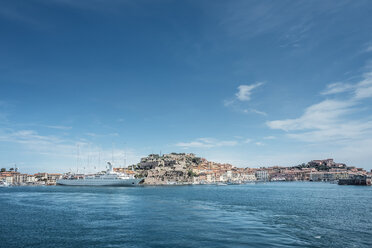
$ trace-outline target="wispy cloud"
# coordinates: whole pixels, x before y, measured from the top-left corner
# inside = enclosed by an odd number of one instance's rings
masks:
[[[358,100],[360,100],[366,98],[371,98],[372,96],[372,65],[369,65],[368,67],[370,71],[367,72],[363,74],[363,80],[356,84],[355,87],[355,93],[354,98]]]
[[[10,21],[14,21],[24,23],[24,24],[38,27],[42,24],[41,23],[27,13],[27,14],[20,12],[20,9],[24,9],[24,6],[19,5],[19,3],[15,3],[8,6],[1,6],[0,11],[0,18],[6,19]],[[26,5],[29,3],[22,3]]]
[[[352,112],[352,106],[354,106],[354,103],[349,101],[325,100],[321,102],[313,105],[307,108],[302,116],[298,118],[272,121],[267,122],[268,126],[273,129],[280,129],[286,131],[302,130],[311,129],[323,129],[333,125],[337,123],[340,117]]]
[[[120,135],[117,133],[100,134],[99,134],[90,132],[84,134],[91,137],[116,137]]]
[[[104,169],[106,161],[113,161],[118,166],[123,166],[126,160],[126,165],[138,162],[141,156],[137,154],[135,150],[129,148],[125,149],[121,149],[103,148],[90,141],[77,139],[75,140],[63,138],[55,135],[44,135],[34,130],[22,130],[0,129],[0,142],[13,144],[17,145],[19,152],[29,154],[38,158],[36,161],[28,161],[24,164],[34,164],[34,168],[40,166],[37,161],[43,161],[47,159],[48,163],[44,165],[43,169],[48,171],[48,169],[56,170],[61,172],[77,166],[81,168],[86,168],[86,172],[92,171],[90,172],[96,171],[99,169]],[[77,154],[79,154],[79,158],[77,162]],[[63,166],[58,169],[57,165]]]
[[[304,113],[299,118],[270,121],[266,124],[272,129],[279,129],[287,132],[289,137],[309,142],[328,142],[326,141],[336,142],[359,141],[367,139],[372,139],[372,116],[355,117],[357,113],[361,113],[362,109],[366,107],[363,104],[363,99],[372,97],[372,73],[368,72],[363,75],[362,81],[351,85],[339,84],[335,84],[328,86],[325,92],[332,94],[343,92],[347,90],[351,92],[351,96],[338,100],[324,100],[305,109]]]
[[[328,95],[341,93],[349,91],[350,91],[355,88],[354,87],[353,85],[347,83],[337,82],[338,83],[334,83],[327,85],[327,86],[325,90],[320,93],[323,95]]]
[[[11,125],[13,128],[22,129],[28,130],[29,129],[37,129],[37,130],[41,128],[43,129],[47,128],[48,129],[59,130],[63,131],[70,130],[73,128],[72,126],[62,125],[45,124],[41,123],[33,123],[35,122],[27,123],[22,123],[18,122]]]
[[[56,136],[46,135],[39,135],[36,131],[32,130],[16,130],[18,131],[10,130],[6,131],[2,130],[0,137],[0,142],[6,142],[17,143],[22,145],[28,150],[37,152],[41,154],[48,154],[59,155],[63,156],[67,154],[65,152],[71,148],[71,145],[63,139]],[[63,150],[63,153],[60,152]]]
[[[253,113],[258,114],[263,116],[267,116],[267,113],[261,111],[254,108],[247,108],[247,104],[251,99],[252,94],[254,90],[255,89],[263,85],[265,83],[261,82],[258,82],[253,84],[247,85],[241,85],[237,87],[237,92],[236,92],[234,97],[230,99],[225,99],[224,102],[224,106],[229,107],[238,112],[249,114],[249,113]]]
[[[233,104],[234,104],[236,100],[235,99],[231,99],[229,100],[225,100],[223,101],[224,105],[224,106],[229,107],[229,106],[233,106]]]
[[[46,125],[45,127],[52,129],[65,130],[69,130],[73,128],[70,126],[54,125]]]
[[[7,102],[3,101],[0,100],[0,123],[6,123],[8,120],[8,114],[6,110],[9,106],[9,104]]]
[[[370,42],[366,45],[365,52],[372,52],[372,42]]]
[[[267,116],[267,113],[266,112],[260,111],[256,109],[244,109],[243,112],[246,113],[255,113],[263,116]]]
[[[319,19],[314,17],[326,14],[333,17],[338,12],[342,10],[342,6],[346,5],[349,1],[337,1],[337,3],[324,1],[314,3],[306,1],[297,1],[292,3],[290,8],[287,7],[287,2],[279,1],[270,2],[263,1],[253,4],[249,1],[232,1],[220,11],[223,15],[219,24],[224,31],[230,36],[240,39],[245,40],[267,34],[279,34],[278,40],[280,47],[297,47],[313,37],[309,34],[315,30],[318,32],[323,32],[330,26],[324,26]],[[312,15],[307,11],[312,10]]]
[[[105,0],[107,1],[95,0],[39,0],[37,1],[28,1],[24,2],[14,1],[5,2],[0,9],[0,19],[5,19],[9,21],[18,22],[30,26],[34,28],[43,29],[53,27],[53,23],[46,20],[44,16],[39,15],[39,10],[43,8],[50,9],[50,6],[59,7],[67,7],[73,9],[95,13],[110,14],[110,15],[117,14],[122,14],[122,11],[125,11],[132,3],[127,1]]]
[[[210,148],[217,147],[230,146],[234,146],[238,144],[238,141],[234,140],[229,140],[223,141],[212,138],[200,138],[190,142],[181,142],[176,144],[176,146],[184,148]]]
[[[3,122],[7,120],[7,115],[5,113],[1,113],[0,111],[0,122]]]
[[[249,101],[251,98],[252,91],[256,88],[264,84],[262,83],[264,82],[259,82],[254,84],[248,85],[242,85],[238,86],[238,92],[236,94],[237,99],[241,101]]]
[[[213,138],[199,138],[189,142],[180,142],[176,144],[177,147],[181,147],[185,149],[194,148],[208,148],[225,147],[240,146],[244,146],[249,144],[258,146],[262,146],[265,145],[263,142],[249,138],[244,138],[240,136],[236,137],[233,137],[236,139],[226,140],[220,140]],[[267,140],[271,139],[275,139],[275,137],[273,136],[267,136],[263,138]]]
[[[43,3],[46,5],[52,5],[69,7],[69,8],[81,10],[86,11],[93,11],[99,13],[109,13],[111,14],[120,12],[118,10],[122,8],[120,7],[125,7],[133,4],[129,1],[106,0],[105,1],[99,0],[41,0],[39,1]]]

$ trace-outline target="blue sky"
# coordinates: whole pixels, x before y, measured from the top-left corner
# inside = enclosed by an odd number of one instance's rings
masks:
[[[105,161],[114,159],[116,165],[137,163],[141,157],[150,153],[191,152],[216,162],[228,162],[240,167],[252,167],[278,165],[294,165],[314,159],[332,158],[350,165],[372,169],[372,3],[368,1],[190,1],[46,0],[12,1],[5,0],[0,3],[0,165],[9,168],[15,164],[25,172],[50,171],[62,172],[84,167],[87,171],[105,167]]]

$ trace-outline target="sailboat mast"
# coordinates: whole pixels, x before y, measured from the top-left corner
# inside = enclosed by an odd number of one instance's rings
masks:
[[[76,165],[77,171],[76,169],[78,175],[79,172],[79,168],[80,156],[80,146],[81,145],[77,144],[77,156]]]

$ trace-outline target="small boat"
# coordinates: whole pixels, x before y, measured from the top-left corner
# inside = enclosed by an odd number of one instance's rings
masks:
[[[221,186],[227,186],[228,184],[220,182],[219,182],[214,185]]]
[[[0,180],[0,187],[6,187],[10,186],[9,183],[5,182],[7,181]]]

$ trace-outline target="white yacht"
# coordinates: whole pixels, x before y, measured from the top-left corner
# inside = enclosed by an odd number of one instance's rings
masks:
[[[136,176],[123,173],[114,172],[112,164],[108,161],[109,169],[103,174],[99,174],[93,175],[77,178],[73,176],[57,180],[57,185],[76,186],[134,186],[139,184],[143,179],[141,178],[134,178]]]
[[[6,187],[10,186],[6,181],[0,180],[0,187]]]

